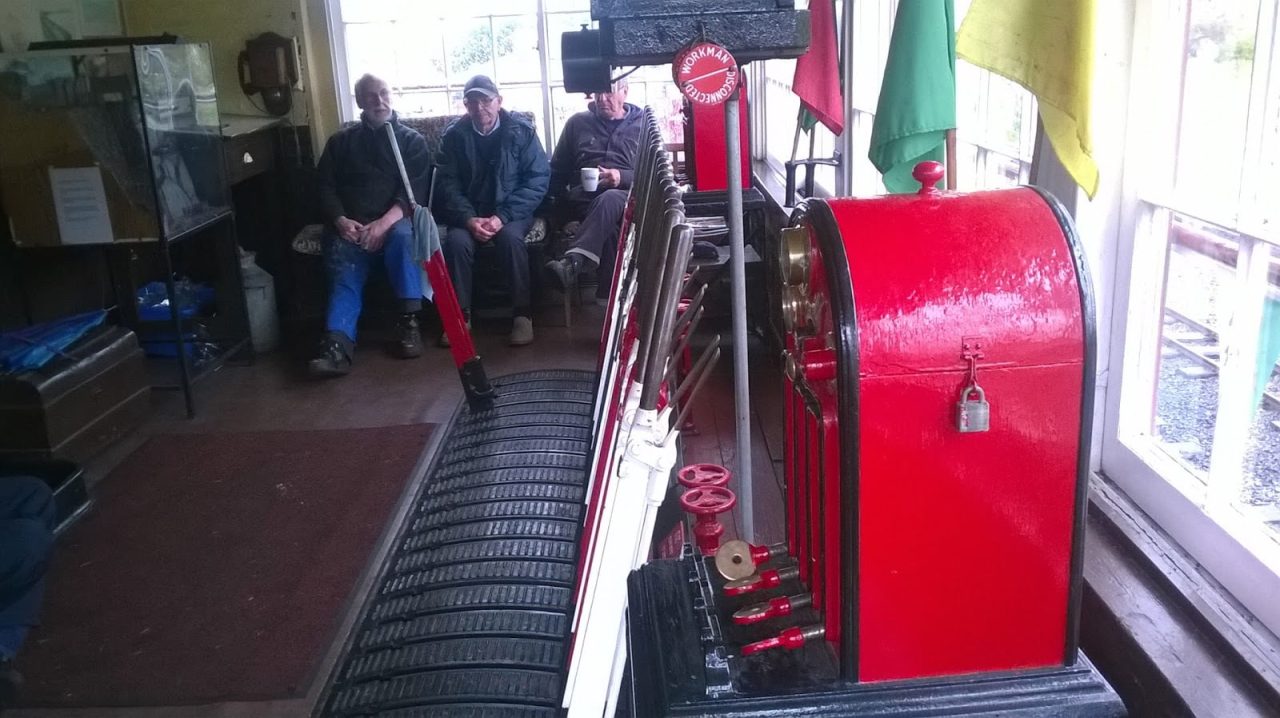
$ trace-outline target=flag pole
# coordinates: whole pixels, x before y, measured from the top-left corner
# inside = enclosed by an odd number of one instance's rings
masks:
[[[803,121],[804,109],[802,105],[797,116],[795,130],[793,140],[791,155],[790,159],[794,162],[797,158]]]
[[[956,188],[957,179],[956,160],[957,153],[956,140],[956,130],[953,128],[946,130],[944,134],[945,142],[946,178],[946,189],[954,191]]]

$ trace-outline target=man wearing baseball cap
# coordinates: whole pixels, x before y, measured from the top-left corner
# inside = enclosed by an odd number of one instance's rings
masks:
[[[528,254],[523,240],[547,191],[550,173],[547,156],[531,123],[502,109],[502,98],[494,81],[480,74],[469,79],[462,90],[466,115],[449,127],[442,136],[434,210],[436,220],[447,228],[442,237],[443,251],[462,309],[468,316],[471,308],[476,261],[486,261],[498,266],[507,283],[515,311],[509,343],[515,347],[533,342]]]

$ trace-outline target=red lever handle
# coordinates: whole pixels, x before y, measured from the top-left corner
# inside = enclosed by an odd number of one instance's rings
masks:
[[[735,596],[742,595],[779,586],[783,580],[798,577],[798,570],[795,566],[779,569],[765,570],[754,576],[739,580],[726,583],[724,589],[726,596]]]
[[[705,463],[687,465],[677,472],[678,482],[685,487],[692,488],[708,485],[726,487],[730,481],[731,473],[727,468],[720,465]]]
[[[780,597],[771,599],[767,602],[742,609],[732,615],[733,622],[740,625],[748,625],[760,622],[772,618],[790,615],[792,611],[792,605],[788,597]]]
[[[771,649],[781,647],[793,650],[801,647],[810,640],[824,635],[824,628],[820,625],[787,628],[775,636],[756,642],[744,645],[741,649],[741,655],[745,656]]]
[[[739,610],[732,615],[733,622],[740,625],[748,625],[758,623],[771,618],[790,615],[795,609],[810,604],[811,600],[808,595],[794,595],[796,596],[776,597],[766,602],[752,605]]]

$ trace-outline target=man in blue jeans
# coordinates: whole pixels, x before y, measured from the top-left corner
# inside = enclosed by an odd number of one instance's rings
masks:
[[[43,580],[52,547],[56,513],[52,494],[46,483],[31,476],[0,477],[0,710],[12,703],[21,685],[21,676],[13,667],[13,661],[31,626],[35,624],[43,592]]]
[[[417,201],[424,204],[430,160],[427,144],[420,134],[400,124],[391,107],[391,92],[386,82],[367,73],[355,84],[355,98],[362,111],[360,124],[339,131],[329,139],[318,165],[319,201],[328,226],[324,240],[324,260],[330,288],[325,334],[318,353],[308,364],[309,373],[319,377],[342,376],[350,371],[363,292],[371,267],[384,266],[399,303],[400,316],[393,353],[405,359],[420,356],[422,345],[416,314],[422,307],[422,268],[413,258],[413,233],[410,217],[410,199],[406,194],[386,128],[391,127]]]

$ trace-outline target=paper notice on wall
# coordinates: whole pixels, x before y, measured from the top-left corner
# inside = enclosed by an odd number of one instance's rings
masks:
[[[109,243],[114,240],[101,171],[97,166],[73,168],[49,168],[50,181],[61,244],[94,244]]]

